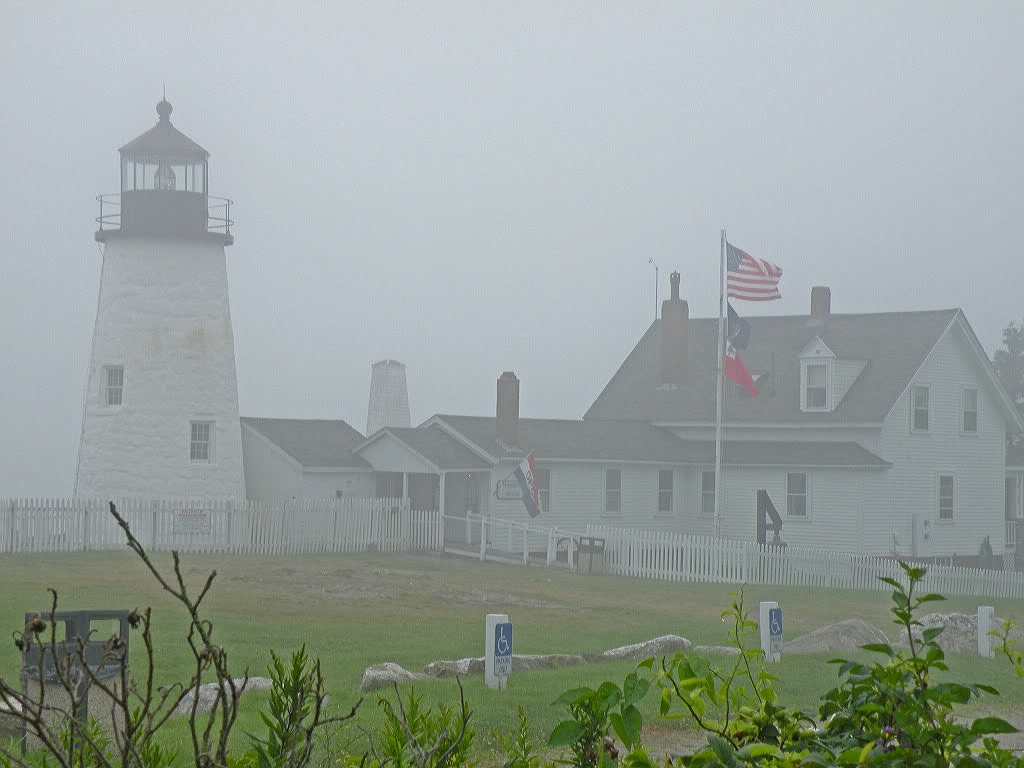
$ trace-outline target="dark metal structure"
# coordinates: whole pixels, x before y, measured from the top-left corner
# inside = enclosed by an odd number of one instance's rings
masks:
[[[781,540],[782,520],[766,490],[757,490],[756,495],[757,542],[762,545],[770,543],[774,545],[784,545]],[[770,529],[773,534],[773,542],[767,542],[767,534]],[[769,524],[769,517],[772,523]]]
[[[24,655],[21,674],[22,689],[28,691],[31,686],[46,687],[45,697],[52,703],[58,702],[70,712],[73,708],[58,672],[62,671],[79,689],[76,715],[84,722],[89,714],[89,701],[96,697],[89,689],[89,677],[82,665],[83,661],[97,678],[105,680],[120,677],[122,661],[127,671],[130,631],[128,610],[79,610],[56,612],[53,616],[54,625],[62,625],[63,633],[54,626],[55,636],[65,638],[52,644],[46,640],[50,631],[45,632]],[[93,622],[118,622],[118,646],[116,650],[108,648],[109,636],[95,638],[91,636]],[[49,618],[49,612],[30,612],[25,614],[26,625],[37,615]],[[79,643],[84,645],[79,656]],[[102,710],[93,716],[102,717]]]

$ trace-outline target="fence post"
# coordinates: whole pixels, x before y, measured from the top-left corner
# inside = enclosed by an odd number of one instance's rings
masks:
[[[88,551],[89,516],[89,504],[85,503],[82,507],[82,551]]]
[[[436,536],[436,542],[435,547],[439,552],[443,553],[445,548],[445,521],[440,509],[436,510],[437,515]]]
[[[151,551],[156,551],[157,543],[158,517],[159,502],[153,502],[151,516],[151,536],[150,547]]]
[[[528,538],[528,529],[525,525],[523,528],[523,563],[527,565],[529,561]]]
[[[17,506],[16,501],[12,500],[10,503],[9,518],[9,533],[8,531],[9,546],[8,551],[13,554],[15,550],[14,548],[15,530],[15,517]]]
[[[486,555],[486,519],[481,515],[480,522],[480,560],[484,562]]]

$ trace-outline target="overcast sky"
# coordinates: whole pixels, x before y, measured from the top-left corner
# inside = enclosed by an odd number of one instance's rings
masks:
[[[507,368],[520,375],[523,416],[580,418],[654,317],[654,260],[660,267],[663,298],[671,269],[679,269],[692,316],[717,315],[719,232],[724,225],[732,243],[783,266],[782,299],[763,310],[772,314],[807,313],[811,285],[829,284],[835,313],[961,307],[991,354],[1008,320],[1024,316],[1022,185],[1024,4],[1018,2],[670,3],[517,2],[499,3],[43,3],[4,0],[0,38],[0,350],[4,364],[0,417],[0,496],[69,495],[72,487],[102,255],[94,239],[95,195],[118,190],[117,147],[153,126],[164,80],[175,125],[210,151],[210,193],[234,199],[237,227],[227,260],[242,415],[341,418],[364,430],[371,362],[388,357],[406,362],[414,424],[437,412],[493,414],[495,378]]]

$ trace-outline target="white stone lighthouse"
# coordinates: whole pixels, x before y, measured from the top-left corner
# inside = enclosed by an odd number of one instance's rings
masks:
[[[230,201],[209,196],[208,152],[174,127],[170,120],[172,105],[163,99],[157,106],[158,124],[120,149],[120,194],[100,197],[99,229],[94,238],[103,245],[101,281],[83,414],[74,494],[83,497],[200,500],[244,498],[236,370],[227,281],[225,246],[232,245]]]

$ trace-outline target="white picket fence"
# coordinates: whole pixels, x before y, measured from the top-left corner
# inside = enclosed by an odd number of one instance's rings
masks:
[[[878,579],[886,576],[906,584],[902,569],[894,559],[788,546],[759,545],[755,542],[688,535],[683,533],[589,525],[587,534],[605,539],[603,570],[607,573],[651,579],[720,583],[737,583],[851,589],[891,589]],[[1024,571],[979,569],[929,564],[922,589],[942,594],[1016,598],[1024,598]]]
[[[467,557],[477,557],[482,561],[489,561],[565,567],[572,571],[575,567],[575,561],[580,535],[555,527],[546,527],[524,522],[512,521],[467,512],[464,516],[444,516],[445,532],[444,552]]]
[[[298,499],[276,504],[249,502],[202,502],[147,501],[127,499],[115,502],[119,514],[127,521],[134,536],[150,551],[218,552],[243,554],[280,555],[319,552],[354,552],[367,551],[398,552],[439,549],[441,534],[437,510],[411,510],[406,499]],[[108,500],[76,499],[0,499],[0,553],[115,550],[126,546],[126,537],[109,510]]]
[[[580,534],[559,528],[473,515],[441,517],[437,510],[412,510],[407,499],[298,499],[276,504],[249,502],[197,503],[124,499],[116,502],[118,511],[147,550],[266,555],[284,555],[323,552],[384,552],[439,551],[486,560],[574,568],[579,558]],[[600,570],[612,574],[661,580],[853,589],[888,589],[878,578],[884,576],[904,581],[898,563],[890,558],[795,547],[762,546],[753,542],[688,535],[683,533],[589,525],[585,535],[605,539],[604,558]],[[127,539],[109,511],[108,501],[95,499],[0,499],[0,553],[85,551],[123,549]],[[923,588],[944,594],[1024,598],[1024,571],[979,569],[928,564]],[[585,555],[588,571],[593,564],[592,555]]]

